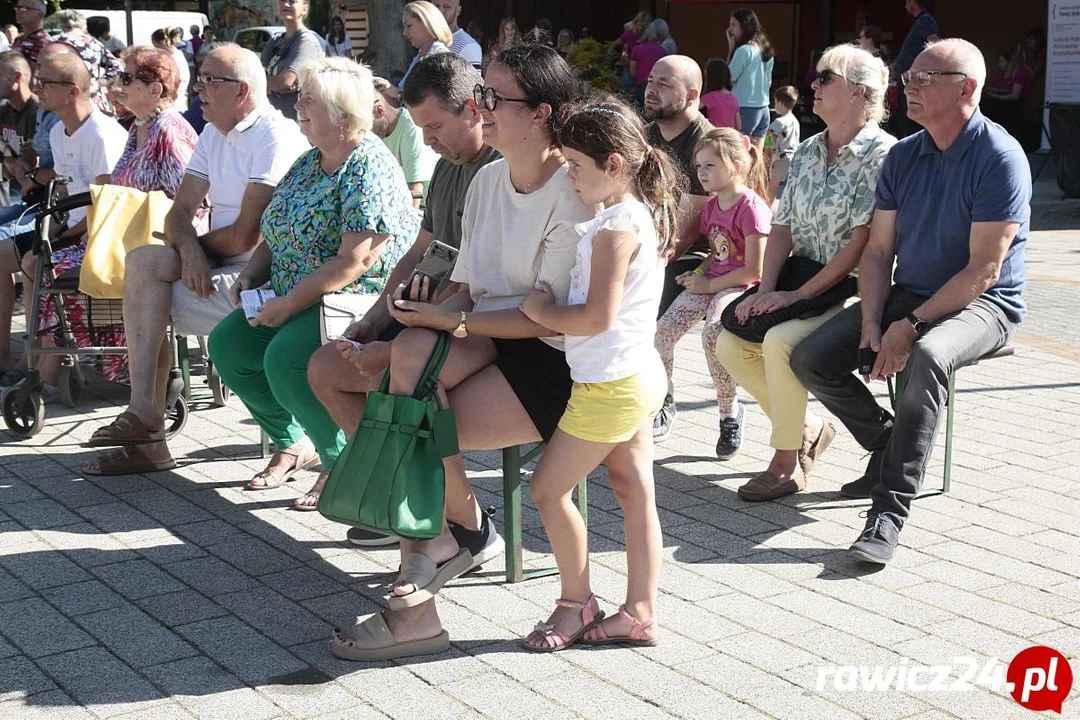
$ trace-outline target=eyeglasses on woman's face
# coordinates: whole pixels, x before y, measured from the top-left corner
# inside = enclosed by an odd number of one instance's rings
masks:
[[[526,103],[529,101],[524,98],[512,98],[500,96],[492,87],[486,87],[481,84],[477,84],[474,88],[473,96],[476,104],[490,111],[494,111],[499,102],[509,102]]]
[[[137,80],[145,84],[150,84],[157,81],[156,79],[140,73],[131,74],[125,71],[118,74],[118,80],[123,87],[127,87],[131,85],[133,81]]]
[[[816,82],[823,87],[828,85],[835,77],[846,81],[846,78],[838,73],[830,69],[824,69],[817,72],[815,78]]]

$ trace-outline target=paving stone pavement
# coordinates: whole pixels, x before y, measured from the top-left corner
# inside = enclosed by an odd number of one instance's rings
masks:
[[[506,586],[501,559],[444,589],[439,608],[454,645],[439,657],[361,666],[334,659],[326,646],[331,629],[374,611],[398,558],[392,550],[359,551],[342,543],[344,528],[288,506],[316,477],[310,471],[280,490],[245,494],[241,485],[260,467],[257,429],[236,399],[223,409],[197,404],[182,438],[172,445],[181,465],[175,471],[125,478],[82,477],[78,467],[94,453],[79,445],[125,398],[124,391],[97,383],[77,410],[49,405],[45,430],[28,441],[0,434],[0,718],[407,718],[876,718],[1008,718],[1032,715],[1001,692],[847,691],[816,687],[821,667],[950,664],[955,656],[1010,659],[1025,647],[1046,643],[1066,654],[1080,674],[1080,462],[1080,339],[1074,330],[1076,293],[1080,230],[1039,231],[1030,243],[1033,314],[1017,341],[1017,355],[959,373],[953,492],[918,501],[893,565],[870,573],[849,563],[843,552],[861,529],[864,503],[842,499],[837,488],[862,470],[864,455],[844,431],[815,469],[807,491],[763,506],[742,503],[734,490],[769,458],[765,418],[751,404],[743,449],[730,463],[714,460],[716,421],[698,337],[687,337],[679,347],[676,380],[680,413],[672,437],[657,449],[656,482],[665,540],[659,612],[663,643],[648,649],[575,649],[550,656],[521,652],[516,640],[549,611],[559,588],[553,578]],[[602,469],[590,479],[594,587],[605,608],[617,608],[626,586],[620,511]],[[481,502],[501,506],[498,454],[470,453],[468,466]],[[534,508],[525,501],[526,560],[534,568],[550,562],[546,538]],[[941,447],[929,467],[928,484],[942,479]],[[1064,704],[1064,717],[1080,718],[1077,690]]]

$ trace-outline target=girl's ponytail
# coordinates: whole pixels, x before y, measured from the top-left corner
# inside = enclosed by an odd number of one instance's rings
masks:
[[[761,198],[768,198],[768,172],[763,155],[763,151],[750,141],[748,151],[750,161],[745,173],[745,184]]]
[[[658,252],[661,257],[668,259],[673,250],[678,234],[679,206],[688,184],[687,178],[667,152],[654,146],[649,146],[638,170],[636,178],[637,188],[643,201],[649,206],[658,235]]]

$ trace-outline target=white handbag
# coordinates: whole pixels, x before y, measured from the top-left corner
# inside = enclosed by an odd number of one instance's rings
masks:
[[[361,319],[380,297],[378,293],[372,294],[335,293],[323,295],[320,310],[320,329],[321,343],[325,344],[337,340],[351,324]]]

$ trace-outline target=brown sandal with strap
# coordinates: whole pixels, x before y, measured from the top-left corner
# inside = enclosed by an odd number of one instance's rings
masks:
[[[177,465],[176,461],[170,456],[162,460],[153,460],[146,452],[143,446],[130,446],[118,448],[110,452],[104,453],[97,458],[85,464],[82,469],[83,474],[97,476],[112,476],[149,473],[174,469]]]
[[[560,651],[566,649],[581,639],[587,631],[599,625],[605,616],[604,612],[599,610],[598,601],[593,593],[585,603],[558,598],[555,602],[558,607],[580,609],[582,613],[582,626],[572,635],[568,635],[552,623],[540,622],[535,625],[532,633],[522,640],[522,646],[529,651],[547,653]],[[530,643],[528,639],[538,635],[537,639],[547,643],[543,645],[535,645]]]
[[[124,411],[112,423],[96,430],[86,444],[90,447],[114,447],[133,446],[164,441],[167,437],[164,429],[151,431],[139,417],[130,411]]]
[[[292,467],[277,475],[268,468],[256,473],[244,488],[250,491],[259,491],[277,488],[285,484],[298,472],[316,465],[319,461],[319,454],[312,448],[295,453],[280,451],[281,455],[294,458]],[[262,480],[261,484],[256,484],[256,480]]]

